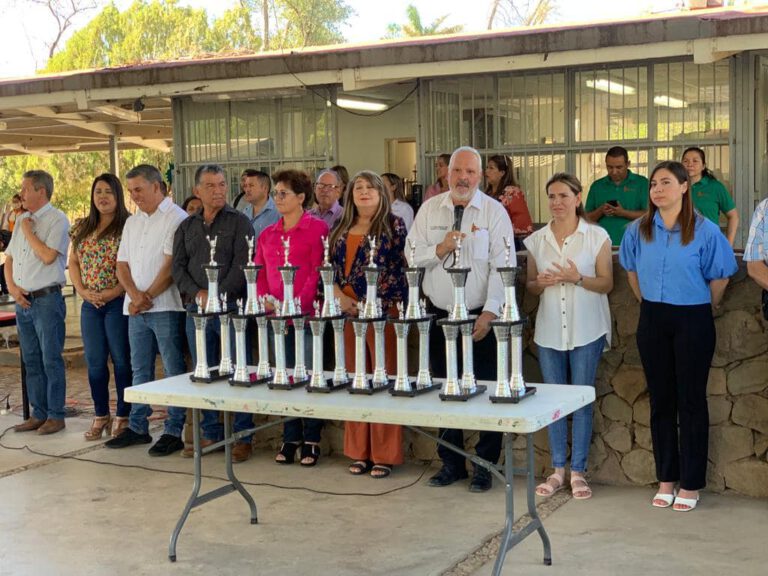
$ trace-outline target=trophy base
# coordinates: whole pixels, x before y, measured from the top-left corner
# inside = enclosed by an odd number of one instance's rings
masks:
[[[327,386],[325,387],[310,386],[308,383],[305,387],[306,391],[310,393],[329,393],[345,389],[351,385],[351,381],[343,382],[334,382],[333,379],[326,379]]]
[[[489,398],[492,403],[509,403],[514,404],[518,403],[524,399],[535,394],[536,392],[536,387],[532,386],[526,386],[526,391],[523,395],[514,397],[503,397],[490,395]]]
[[[301,380],[294,380],[293,376],[289,376],[289,382],[285,384],[277,384],[273,382],[268,382],[267,384],[269,389],[276,390],[291,390],[307,385],[310,381],[310,377],[305,378]]]
[[[455,395],[447,395],[440,392],[439,398],[443,401],[466,401],[472,398],[480,395],[485,393],[487,389],[487,385],[482,384],[478,384],[475,391],[471,393],[466,393]]]
[[[368,380],[369,387],[361,389],[362,388],[354,388],[350,387],[346,390],[351,394],[371,395],[375,393],[380,392],[391,389],[394,385],[394,379],[389,379],[387,384],[374,387],[370,385],[372,381]]]
[[[462,326],[462,325],[474,323],[478,316],[470,314],[466,319],[455,319],[445,318],[437,321],[437,325],[440,326],[447,325]]]
[[[443,385],[440,383],[434,383],[429,386],[418,388],[414,387],[412,390],[408,391],[395,390],[394,388],[390,388],[389,392],[392,396],[401,397],[416,397],[416,396],[440,389]]]
[[[231,386],[246,387],[250,387],[266,383],[271,379],[271,376],[263,377],[258,377],[256,372],[248,374],[248,380],[237,380],[233,378],[228,379]]]
[[[194,373],[190,375],[190,381],[198,383],[209,383],[230,378],[232,376],[233,372],[222,374],[220,374],[218,369],[210,369],[210,377],[200,377],[194,376]]]

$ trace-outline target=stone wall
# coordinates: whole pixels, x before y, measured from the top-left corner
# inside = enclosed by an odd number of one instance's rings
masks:
[[[747,495],[768,498],[768,354],[768,323],[763,320],[759,309],[760,289],[746,275],[745,267],[740,262],[740,270],[731,282],[716,320],[718,340],[708,385],[710,416],[710,437],[708,489],[716,491],[731,489]],[[614,289],[609,297],[613,324],[612,349],[603,356],[598,372],[594,413],[594,431],[589,463],[590,476],[596,482],[615,485],[648,485],[656,482],[649,424],[649,402],[635,338],[639,307],[631,292],[623,269],[614,262]],[[434,444],[421,436],[405,431],[406,458],[432,461],[437,458]],[[323,453],[343,453],[343,422],[328,422],[323,433]],[[535,347],[531,341],[533,321],[526,332],[525,377],[528,382],[541,382]],[[549,472],[550,461],[546,429],[535,434],[536,472],[541,476]],[[280,428],[275,427],[257,435],[257,445],[276,450],[280,441]],[[534,320],[538,298],[525,293],[521,277],[518,292],[523,311]],[[521,436],[514,443],[516,461],[523,462],[525,442]],[[471,452],[478,434],[469,431],[466,435],[466,445]]]

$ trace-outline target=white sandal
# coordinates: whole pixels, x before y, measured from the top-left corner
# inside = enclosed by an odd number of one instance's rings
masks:
[[[652,506],[660,508],[667,508],[673,505],[674,501],[676,497],[676,493],[674,490],[673,493],[669,494],[658,493],[653,497],[652,502]],[[664,502],[664,504],[658,504],[656,501],[658,500]]]
[[[564,487],[565,477],[555,472],[546,478],[545,482],[538,485],[535,490],[536,495],[543,497],[549,497]],[[550,482],[551,479],[557,482],[557,486],[553,486]]]
[[[696,508],[699,501],[699,497],[697,494],[696,498],[685,498],[677,496],[674,500],[673,510],[680,512],[688,512]],[[678,508],[676,507],[678,504],[686,507],[684,508]]]

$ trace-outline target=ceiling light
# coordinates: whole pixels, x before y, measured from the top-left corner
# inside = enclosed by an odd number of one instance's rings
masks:
[[[596,90],[618,95],[632,95],[636,93],[636,89],[632,86],[627,85],[604,78],[593,80],[589,79],[585,82],[588,87]]]
[[[388,108],[387,104],[380,102],[347,98],[338,98],[336,102],[337,105],[342,108],[349,109],[367,111],[382,111]]]
[[[688,107],[688,103],[686,101],[666,95],[660,95],[654,97],[653,101],[656,106],[663,107],[679,109]]]

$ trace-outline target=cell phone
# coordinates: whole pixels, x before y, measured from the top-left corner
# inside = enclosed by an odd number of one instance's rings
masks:
[[[610,200],[606,203],[614,207],[618,207],[618,201],[616,200]]]

